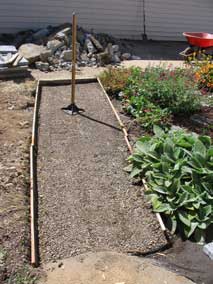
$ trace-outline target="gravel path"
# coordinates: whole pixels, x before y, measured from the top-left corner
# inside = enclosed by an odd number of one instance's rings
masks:
[[[69,104],[70,86],[54,87],[43,87],[40,110],[38,157],[38,184],[39,206],[38,210],[39,220],[40,254],[42,263],[91,251],[114,250],[120,252],[141,252],[157,248],[166,243],[155,216],[145,201],[140,188],[131,184],[123,168],[126,164],[125,160],[128,155],[122,132],[118,129],[118,125],[109,105],[97,84],[82,84],[77,86],[77,99],[78,105],[86,110],[83,116],[70,116],[62,112],[61,108]]]

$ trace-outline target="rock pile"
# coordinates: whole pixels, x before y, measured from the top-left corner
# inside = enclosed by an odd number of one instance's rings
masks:
[[[42,71],[70,70],[71,66],[72,38],[72,32],[71,25],[65,24],[58,27],[48,27],[44,29],[41,29],[35,32],[31,31],[19,33],[14,38],[14,43],[19,49],[19,53],[28,60],[30,65],[34,66]],[[77,61],[79,67],[84,66],[96,67],[111,64],[119,64],[122,60],[139,59],[139,57],[133,56],[129,53],[125,53],[120,46],[120,41],[106,34],[97,34],[91,33],[78,26],[77,39]]]

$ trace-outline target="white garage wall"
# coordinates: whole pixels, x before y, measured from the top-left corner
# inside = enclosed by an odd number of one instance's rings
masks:
[[[78,24],[86,28],[92,29],[96,32],[105,32],[121,38],[141,38],[141,34],[143,33],[142,22],[142,0],[5,0],[0,0],[0,33],[4,33],[15,32],[31,28],[37,28],[44,27],[50,24],[55,25],[70,21],[72,17],[72,14],[75,10],[78,15]]]
[[[146,32],[149,39],[158,40],[183,40],[182,32],[190,31],[193,32],[205,31],[206,32],[213,33],[213,0],[145,0],[146,26]]]

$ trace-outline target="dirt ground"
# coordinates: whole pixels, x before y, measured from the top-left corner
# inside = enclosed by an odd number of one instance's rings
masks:
[[[211,259],[202,252],[202,246],[197,244],[190,241],[182,241],[181,239],[177,239],[174,243],[173,247],[168,250],[163,251],[165,252],[155,254],[150,258],[157,260],[160,266],[163,266],[171,270],[192,280],[198,284],[213,284],[213,273],[212,266],[213,264]]]
[[[25,81],[0,81],[0,205],[0,283],[4,283],[4,281],[10,281],[10,283],[17,283],[17,277],[21,278],[24,277],[29,278],[26,274],[22,273],[24,269],[28,272],[29,242],[29,202],[28,198],[29,180],[29,143],[31,135],[31,126],[34,101],[33,95],[35,91],[36,83],[33,81]]]
[[[177,274],[159,266],[155,261],[149,259],[141,258],[129,255],[112,252],[101,252],[99,253],[90,253],[67,259],[51,264],[46,265],[45,269],[47,272],[47,280],[46,284],[103,284],[107,283],[118,284],[192,284],[195,283]]]
[[[118,124],[109,105],[97,83],[81,84],[77,86],[77,103],[86,110],[84,114],[72,117],[64,113],[61,109],[69,103],[70,86],[56,87],[44,87],[42,91],[39,125],[38,166],[38,184],[39,206],[38,214],[40,251],[40,255],[42,263],[77,255],[85,252],[111,250],[126,252],[144,252],[164,246],[166,242],[155,215],[151,211],[150,207],[145,200],[141,187],[132,185],[123,169],[126,164],[125,160],[128,156],[127,149],[122,132],[118,128]]]

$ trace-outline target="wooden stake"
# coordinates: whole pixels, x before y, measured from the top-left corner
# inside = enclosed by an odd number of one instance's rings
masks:
[[[72,80],[71,97],[71,104],[75,104],[75,88],[76,70],[76,44],[77,26],[77,21],[75,13],[73,13],[72,24]]]

